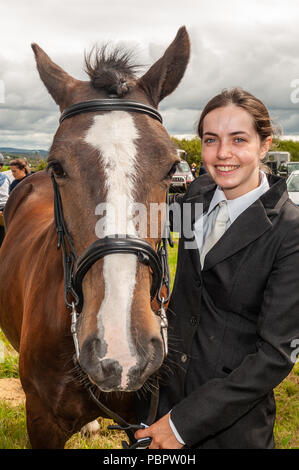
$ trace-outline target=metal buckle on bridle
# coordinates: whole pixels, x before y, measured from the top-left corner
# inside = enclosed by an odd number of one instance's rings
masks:
[[[77,333],[77,322],[79,315],[76,310],[76,307],[74,302],[72,302],[71,322],[71,331],[75,348],[76,359],[79,364],[79,356],[80,354],[79,345]]]
[[[168,328],[168,322],[164,305],[165,301],[163,296],[161,302],[160,308],[157,313],[157,314],[160,318],[161,322],[160,321],[161,330],[161,334],[163,342],[164,348],[164,359],[168,354],[168,332],[167,334]]]

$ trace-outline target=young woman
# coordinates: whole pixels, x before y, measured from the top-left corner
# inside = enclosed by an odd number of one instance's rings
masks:
[[[184,445],[197,448],[274,448],[273,429],[275,418],[275,404],[273,390],[290,372],[296,359],[294,349],[299,337],[299,210],[288,198],[285,181],[281,178],[261,171],[260,164],[270,147],[273,132],[268,112],[262,102],[242,89],[224,90],[207,104],[199,121],[198,132],[202,142],[202,156],[207,173],[194,181],[184,196],[176,202],[194,205],[200,202],[203,206],[203,215],[194,221],[193,228],[198,249],[186,248],[183,233],[180,240],[176,278],[168,310],[169,334],[177,338],[168,362],[172,371],[166,381],[161,382],[158,420],[148,428],[135,433],[136,438],[152,437],[151,448],[180,448]]]
[[[26,177],[31,174],[30,168],[27,163],[26,160],[19,158],[21,159],[16,159],[11,161],[10,164],[11,171],[15,179],[14,179],[10,185],[9,189],[9,193]]]

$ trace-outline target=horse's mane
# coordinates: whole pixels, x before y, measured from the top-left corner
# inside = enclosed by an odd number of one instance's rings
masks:
[[[92,85],[97,89],[104,89],[110,94],[114,94],[120,97],[124,96],[136,82],[136,73],[140,65],[133,64],[133,55],[132,51],[125,50],[119,47],[109,51],[107,44],[99,48],[98,46],[94,46],[89,53],[85,54],[85,59],[86,71],[90,78]]]

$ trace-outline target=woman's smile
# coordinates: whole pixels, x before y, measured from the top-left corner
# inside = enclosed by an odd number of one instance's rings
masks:
[[[215,165],[215,166],[217,173],[222,174],[230,175],[240,168],[240,165]]]

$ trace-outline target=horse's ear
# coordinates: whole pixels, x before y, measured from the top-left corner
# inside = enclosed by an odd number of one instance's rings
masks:
[[[158,106],[159,102],[173,91],[177,87],[183,76],[189,60],[190,52],[190,45],[189,36],[184,25],[178,31],[174,40],[167,49],[162,57],[152,65],[150,69],[139,79],[139,83],[151,100],[154,106]]]
[[[31,46],[34,52],[38,71],[41,79],[54,100],[59,106],[62,111],[68,104],[67,100],[70,91],[78,81],[69,75],[61,68],[53,62],[47,54],[36,44],[32,44]]]

